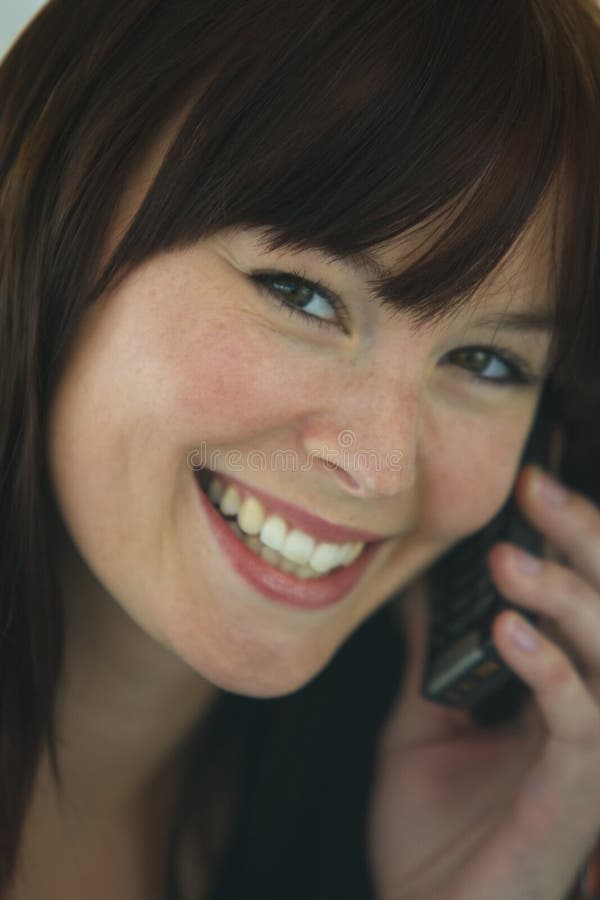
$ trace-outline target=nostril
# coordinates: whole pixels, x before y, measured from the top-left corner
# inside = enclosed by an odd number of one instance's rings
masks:
[[[319,458],[318,461],[326,471],[333,472],[338,479],[347,487],[355,492],[360,490],[360,485],[348,471],[332,461]]]

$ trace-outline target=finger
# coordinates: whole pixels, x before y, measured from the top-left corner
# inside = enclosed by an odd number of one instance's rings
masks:
[[[562,744],[568,744],[574,754],[580,752],[587,755],[593,750],[600,766],[600,708],[590,693],[586,685],[565,653],[522,616],[511,610],[501,612],[493,624],[493,639],[499,652],[507,663],[530,687],[544,723],[551,737]]]
[[[552,478],[537,466],[530,465],[525,467],[517,483],[516,494],[518,502],[527,518],[535,528],[541,532],[556,549],[558,557],[569,561],[582,576],[600,591],[600,509],[593,501]]]
[[[508,665],[529,685],[547,735],[546,741],[538,761],[529,771],[520,796],[519,817],[528,840],[534,839],[536,831],[548,844],[547,827],[553,821],[570,822],[573,826],[562,838],[571,837],[579,844],[581,835],[597,827],[600,802],[600,780],[597,773],[600,766],[600,710],[565,654],[517,613],[506,611],[495,620],[493,631],[496,646]]]
[[[551,560],[534,557],[512,544],[504,542],[496,544],[488,556],[488,563],[493,578],[503,596],[518,605],[550,620],[553,626],[551,634],[559,634],[585,671],[600,675],[600,593],[571,568]]]

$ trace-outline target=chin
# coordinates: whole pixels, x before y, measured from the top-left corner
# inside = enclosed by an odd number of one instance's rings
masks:
[[[222,651],[218,656],[214,651],[200,660],[196,651],[195,658],[188,657],[185,661],[216,688],[236,694],[259,699],[275,698],[294,693],[302,688],[322,671],[328,664],[337,647],[328,652],[323,647],[302,653],[299,647],[285,646],[278,651],[275,647],[246,639],[244,646]]]

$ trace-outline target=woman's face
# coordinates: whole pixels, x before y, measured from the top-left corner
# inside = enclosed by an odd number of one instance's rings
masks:
[[[90,573],[143,630],[216,685],[235,692],[263,697],[293,692],[317,674],[356,627],[448,547],[489,520],[508,497],[542,384],[516,384],[498,346],[521,358],[535,376],[543,373],[550,335],[481,321],[505,313],[543,311],[548,300],[547,255],[533,231],[465,312],[442,324],[413,329],[407,316],[384,309],[369,295],[368,274],[341,260],[329,261],[315,252],[267,251],[255,230],[227,230],[187,248],[151,258],[88,311],[70,353],[50,411],[48,454],[55,495],[67,529]],[[348,544],[347,536],[326,526],[347,526],[385,539],[354,567],[339,565],[332,575],[306,579],[280,570],[281,556],[259,557],[262,542],[250,550],[210,508],[201,488],[208,466],[239,488],[239,498],[259,497],[264,518],[251,522],[256,503],[245,504],[248,528],[285,541],[294,527],[303,533],[296,548],[327,566],[334,560],[318,543]],[[336,311],[325,295],[275,273],[293,272],[322,283],[339,297],[344,309]],[[396,265],[404,248],[396,244],[376,254],[381,264]],[[288,312],[276,298],[303,308],[310,318]],[[464,349],[493,345],[486,357]]]

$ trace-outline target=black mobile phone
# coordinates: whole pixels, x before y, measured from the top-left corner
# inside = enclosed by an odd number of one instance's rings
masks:
[[[542,555],[543,538],[523,519],[512,495],[501,510],[483,529],[467,537],[448,551],[431,568],[426,576],[429,598],[429,638],[421,691],[427,699],[449,706],[471,709],[477,721],[492,723],[514,713],[526,692],[525,686],[504,663],[496,650],[491,635],[492,623],[502,608],[516,607],[501,595],[492,580],[487,566],[486,555],[496,542],[504,540],[517,544],[535,555]],[[535,418],[519,464],[519,472],[526,463],[538,463],[544,468],[549,468],[551,438],[557,421],[549,388],[545,387],[539,399]],[[537,617],[521,608],[521,613],[535,623]]]

